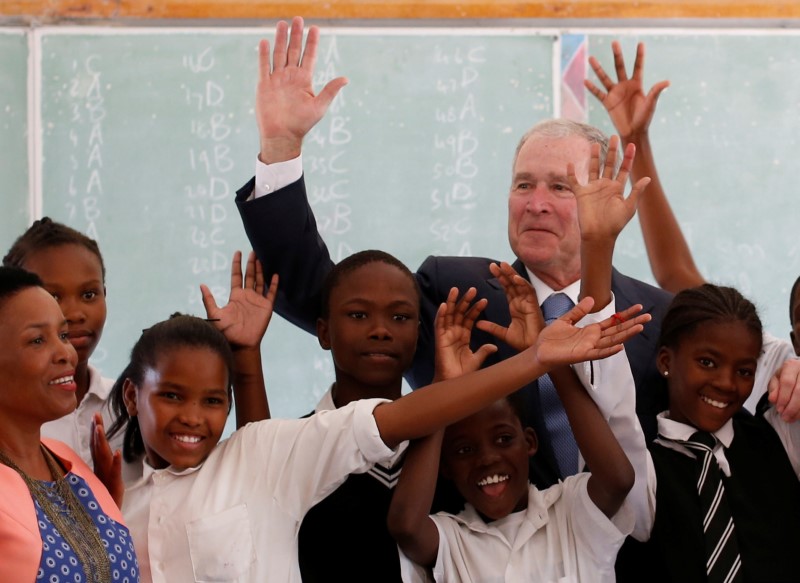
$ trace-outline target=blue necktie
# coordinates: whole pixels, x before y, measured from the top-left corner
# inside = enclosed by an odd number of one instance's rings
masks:
[[[562,478],[576,474],[578,470],[578,464],[579,450],[573,434],[565,411],[552,381],[547,374],[538,379],[539,398],[545,423]],[[571,299],[563,293],[555,293],[546,299],[541,307],[544,318],[547,326],[575,306]]]

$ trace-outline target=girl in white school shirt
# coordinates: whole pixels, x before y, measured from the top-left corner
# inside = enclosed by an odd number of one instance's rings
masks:
[[[535,345],[513,358],[483,370],[425,388],[393,402],[377,399],[363,400],[301,420],[271,420],[249,424],[218,444],[229,408],[233,360],[226,339],[212,324],[186,315],[161,322],[144,331],[132,351],[131,362],[114,390],[125,408],[119,413],[128,416],[124,454],[144,454],[144,477],[126,491],[123,512],[135,541],[143,581],[301,581],[297,561],[297,533],[305,512],[341,484],[349,474],[366,471],[372,464],[389,458],[402,441],[423,436],[483,408],[557,365],[605,357],[622,349],[620,343],[641,330],[640,318],[620,324],[610,320],[581,329],[572,326],[592,307],[588,298],[541,333]],[[236,359],[235,379],[261,377],[259,340],[246,347],[252,357]],[[270,317],[276,288],[274,280],[265,303],[242,320],[243,327],[265,330]],[[452,316],[457,309],[455,300],[439,310]],[[206,289],[205,300],[214,303]]]

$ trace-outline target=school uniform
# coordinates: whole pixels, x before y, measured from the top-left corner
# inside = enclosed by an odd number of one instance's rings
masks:
[[[714,434],[718,442],[713,454],[720,468],[735,531],[745,581],[771,583],[798,581],[796,553],[800,543],[800,423],[785,424],[771,408],[763,417],[740,412]],[[655,519],[650,539],[645,548],[652,567],[648,580],[688,583],[706,581],[706,561],[702,519],[697,493],[697,469],[693,451],[668,439],[688,439],[697,429],[672,420],[662,413],[658,418],[660,437],[650,448],[653,464],[649,482],[651,501],[655,506]]]
[[[396,543],[388,532],[386,519],[393,492],[398,480],[407,443],[405,441],[390,458],[373,466],[363,473],[352,474],[334,491],[307,512],[299,529],[299,565],[303,583],[336,581],[365,582],[379,581],[387,583],[401,581],[399,561]],[[314,413],[336,409],[330,389],[322,398],[316,407]]]
[[[322,412],[302,420],[269,420],[249,424],[218,445],[201,466],[178,471],[172,468],[157,470],[146,464],[144,477],[126,491],[123,512],[134,539],[143,582],[165,583],[199,581],[258,582],[292,583],[301,581],[298,565],[297,537],[301,522],[307,511],[339,486],[349,474],[365,472],[374,464],[391,458],[395,452],[382,442],[372,411],[383,400],[371,399],[354,402],[343,408]]]
[[[576,474],[546,489],[539,490],[533,485],[529,486],[527,509],[487,524],[470,504],[457,514],[440,512],[431,516],[439,532],[440,543],[433,575],[437,582],[477,582],[556,581],[560,583],[615,582],[615,563],[617,554],[625,539],[649,511],[646,489],[647,454],[644,435],[636,417],[634,396],[634,384],[627,358],[624,351],[602,360],[575,364],[572,368],[615,434],[636,473],[635,485],[616,514],[610,520],[589,498],[587,485],[590,473]],[[405,582],[426,581],[424,571],[401,554],[401,566]],[[586,323],[603,320],[614,307],[613,299],[605,309],[586,317]]]
[[[91,452],[91,436],[94,416],[97,412],[101,413],[106,431],[110,428],[116,418],[110,409],[109,396],[115,381],[101,376],[99,370],[89,364],[89,386],[85,396],[74,411],[60,418],[43,424],[41,430],[41,436],[57,440],[66,444],[79,455],[82,460],[92,469],[94,465]],[[123,461],[122,468],[123,479],[126,486],[142,476],[142,463],[138,461],[130,463]],[[124,431],[116,434],[109,442],[112,451],[123,450]]]
[[[614,582],[614,565],[617,552],[634,523],[633,511],[625,503],[611,520],[590,500],[587,490],[588,473],[580,473],[541,492],[530,484],[527,509],[487,524],[470,504],[458,515],[443,513],[431,516],[439,532],[439,548],[433,573],[436,582],[498,582],[555,581],[566,583]],[[406,582],[421,581],[416,577],[407,575]]]

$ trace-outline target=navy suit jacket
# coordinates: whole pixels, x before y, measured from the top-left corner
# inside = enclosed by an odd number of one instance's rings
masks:
[[[247,235],[267,274],[278,273],[281,278],[275,310],[283,317],[315,335],[322,282],[333,266],[328,250],[317,230],[315,218],[307,199],[304,182],[302,178],[287,187],[255,200],[245,201],[254,189],[252,180],[237,193],[237,203]],[[426,259],[416,274],[422,295],[420,332],[414,363],[405,376],[412,387],[417,388],[430,383],[434,369],[434,319],[437,308],[445,299],[452,286],[464,291],[470,287],[477,287],[477,297],[490,300],[481,317],[503,325],[509,324],[510,315],[502,285],[491,275],[488,265],[495,260],[475,257],[431,257]],[[640,302],[653,318],[642,333],[629,340],[625,345],[637,390],[637,411],[648,442],[656,436],[656,415],[667,408],[666,385],[654,366],[661,319],[672,296],[666,292],[613,270],[612,285],[618,311]],[[522,389],[528,394],[528,423],[536,430],[539,440],[539,449],[531,465],[531,479],[540,489],[555,483],[560,476],[538,403],[536,382]],[[473,349],[485,343],[495,343],[499,350],[488,359],[487,366],[515,354],[515,350],[483,332],[474,329],[472,340]],[[527,271],[518,259],[512,266],[528,280]]]

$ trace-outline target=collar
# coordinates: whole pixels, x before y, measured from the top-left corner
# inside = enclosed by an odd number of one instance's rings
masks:
[[[529,523],[533,529],[531,533],[543,528],[549,521],[549,509],[561,496],[563,486],[559,483],[543,491],[539,491],[535,486],[529,484],[528,505],[526,509],[519,512],[525,512],[524,522]],[[462,511],[456,515],[450,515],[458,522],[474,532],[489,534],[498,534],[492,523],[486,523],[473,506],[467,503]],[[522,526],[519,533],[522,534]]]
[[[333,399],[332,394],[334,384],[332,384],[326,393],[325,393],[317,404],[314,412],[317,413],[328,410],[332,410],[336,409]]]
[[[142,477],[144,482],[154,480],[167,474],[174,476],[179,476],[188,475],[197,472],[202,468],[203,464],[182,470],[177,470],[171,466],[161,469],[154,468],[150,465],[145,456],[142,460],[143,471],[143,475]]]
[[[104,402],[109,398],[114,382],[113,380],[103,378],[99,370],[91,365],[88,365],[89,385],[85,398],[91,396],[95,397]]]
[[[657,416],[658,432],[659,436],[672,440],[687,440],[698,430],[695,427],[673,420],[669,418],[669,411],[664,411]],[[730,418],[714,435],[720,444],[726,449],[730,447],[734,435],[733,422]],[[681,446],[680,450],[686,453],[692,453],[688,449]],[[664,445],[663,439],[658,441]]]
[[[525,269],[529,279],[534,288],[540,305],[549,297],[555,293],[563,293],[569,297],[576,306],[579,299],[581,279],[579,279],[560,290],[554,290],[539,278],[526,266]]]

